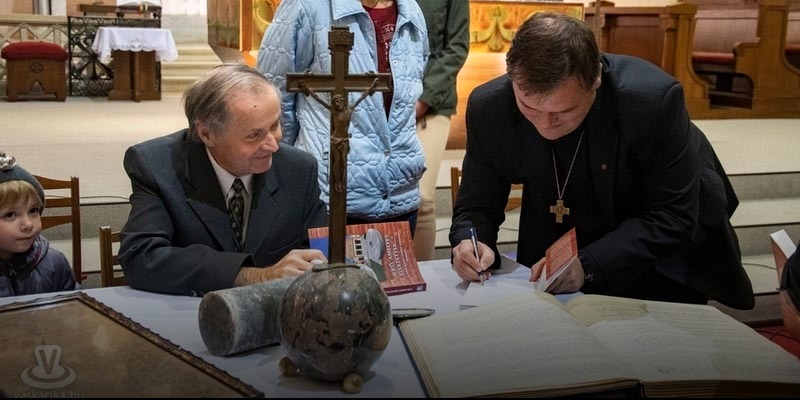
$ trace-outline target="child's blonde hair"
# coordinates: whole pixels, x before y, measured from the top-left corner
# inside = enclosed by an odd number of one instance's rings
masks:
[[[7,207],[15,205],[20,201],[24,201],[29,202],[33,199],[38,205],[40,212],[43,208],[43,205],[37,189],[33,185],[26,181],[22,180],[13,180],[0,183],[0,207]]]

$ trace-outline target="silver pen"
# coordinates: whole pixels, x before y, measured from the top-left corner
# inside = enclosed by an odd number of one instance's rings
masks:
[[[471,226],[470,231],[471,240],[475,254],[476,259],[480,260],[480,256],[478,248],[478,244],[477,235],[475,228]],[[478,275],[479,279],[482,286],[484,285],[485,278],[484,277],[484,270],[479,270]]]

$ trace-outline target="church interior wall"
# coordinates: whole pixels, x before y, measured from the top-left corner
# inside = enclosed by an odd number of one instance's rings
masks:
[[[34,14],[37,8],[46,9],[45,4],[49,3],[51,10],[51,15],[67,15],[67,12],[77,12],[78,4],[98,4],[113,5],[118,2],[115,0],[49,0],[4,0],[0,2],[0,14]],[[207,0],[161,0],[161,2],[164,14],[173,15],[177,14],[194,15],[194,14],[205,15]],[[671,4],[676,0],[614,0],[616,6],[624,7],[641,6],[659,6]],[[587,7],[591,4],[590,0],[581,2]],[[568,0],[564,2],[572,2]]]

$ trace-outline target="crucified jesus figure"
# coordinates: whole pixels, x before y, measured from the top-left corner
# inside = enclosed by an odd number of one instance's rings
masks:
[[[338,179],[332,179],[332,190],[341,193],[345,193],[346,187],[346,173],[347,157],[350,148],[349,143],[349,135],[348,131],[352,113],[359,103],[375,92],[375,89],[379,82],[377,77],[365,92],[352,104],[348,106],[345,95],[339,94],[334,94],[331,99],[331,103],[326,103],[316,92],[311,89],[302,81],[297,84],[302,93],[313,98],[325,107],[330,110],[332,117],[333,127],[331,135],[330,148],[332,165],[330,169],[332,177],[338,177]]]

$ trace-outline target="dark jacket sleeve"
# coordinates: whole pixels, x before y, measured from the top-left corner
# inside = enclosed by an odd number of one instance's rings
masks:
[[[243,264],[253,265],[252,257],[246,254],[219,250],[206,243],[198,243],[181,246],[172,243],[176,234],[174,218],[183,218],[187,224],[188,215],[177,209],[179,201],[165,200],[165,184],[172,191],[181,191],[180,185],[175,182],[157,182],[153,171],[168,169],[162,160],[149,159],[144,152],[134,146],[127,150],[124,157],[124,167],[132,184],[131,209],[128,221],[122,231],[119,258],[129,285],[133,288],[155,292],[197,296],[209,291],[232,287],[236,277]],[[189,214],[189,210],[184,198],[182,209]],[[206,229],[198,223],[197,230]]]

